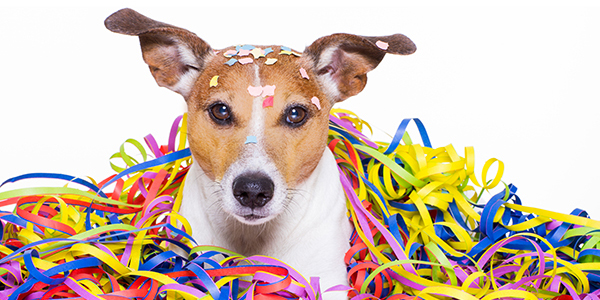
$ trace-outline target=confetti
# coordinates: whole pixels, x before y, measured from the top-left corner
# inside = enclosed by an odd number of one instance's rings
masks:
[[[255,47],[251,45],[244,45],[239,48],[242,50],[253,50]]]
[[[379,40],[379,41],[376,42],[376,46],[383,50],[387,50],[389,45],[388,43],[384,42]]]
[[[272,48],[270,47],[265,49],[264,50],[264,54],[265,56],[270,53],[274,52]]]
[[[304,68],[300,68],[300,70],[299,70],[302,77],[302,78],[309,79],[309,77],[306,70]]]
[[[254,143],[255,145],[257,142],[257,138],[258,137],[250,135],[252,136],[247,136],[245,143],[246,144]]]
[[[240,49],[240,50],[237,55],[240,56],[248,56],[250,54],[250,50],[244,49]]]
[[[213,52],[215,55],[220,53],[220,50],[214,50],[213,48]]]
[[[266,56],[265,55],[265,51],[263,49],[259,48],[254,48],[254,49],[249,52],[254,56],[255,59]]]
[[[263,92],[263,87],[261,86],[256,87],[252,86],[249,86],[248,89],[248,93],[249,91],[250,95],[256,97],[260,96]]]
[[[292,55],[293,53],[291,48],[285,46],[281,46],[280,48],[281,50],[279,54],[282,55]]]
[[[299,57],[303,54],[296,52],[292,52],[292,55]]]
[[[321,110],[320,101],[316,96],[311,98],[311,102],[319,109],[317,110]]]
[[[232,66],[239,60],[232,58],[230,60],[225,63],[226,64],[230,66]]]
[[[277,59],[275,58],[268,58],[265,62],[266,65],[272,65],[276,63],[277,61]]]
[[[253,62],[253,59],[249,57],[245,58],[243,58],[238,61],[242,64],[248,64]]]
[[[226,51],[223,55],[226,57],[231,57],[237,55],[238,51],[236,50],[230,50]]]
[[[219,77],[220,76],[216,75],[212,77],[210,81],[210,87],[216,87],[218,84],[218,79]]]
[[[272,107],[273,106],[274,98],[273,96],[270,96],[266,97],[263,101],[263,108],[270,107]]]
[[[274,94],[276,86],[274,85],[267,85],[263,87],[262,88],[262,95],[260,96],[265,97],[270,96],[274,96]]]

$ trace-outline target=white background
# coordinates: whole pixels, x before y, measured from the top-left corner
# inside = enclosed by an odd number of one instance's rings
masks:
[[[364,92],[338,106],[354,111],[377,128],[376,139],[386,138],[381,132],[393,133],[403,117],[419,117],[425,124],[435,147],[453,144],[461,154],[465,146],[475,146],[478,171],[488,158],[494,157],[506,162],[505,182],[516,184],[524,204],[566,213],[577,207],[587,210],[596,219],[600,218],[599,183],[600,152],[598,107],[600,78],[600,8],[588,2],[515,1],[479,2],[452,1],[453,6],[431,1],[415,3],[366,1],[359,2],[279,1],[221,1],[169,2],[168,6],[146,1],[103,1],[102,6],[82,6],[82,2],[52,1],[53,7],[43,6],[41,2],[0,3],[0,181],[28,172],[54,172],[102,179],[112,174],[107,160],[127,138],[141,139],[151,132],[160,143],[165,143],[172,120],[186,109],[180,96],[157,86],[142,60],[137,38],[110,33],[103,25],[104,18],[120,8],[131,7],[152,18],[192,30],[216,49],[236,44],[281,44],[300,50],[319,37],[337,32],[371,35],[406,34],[417,44],[418,51],[412,56],[387,56],[376,70],[369,74],[369,82]],[[2,187],[1,191],[20,186],[13,184]]]

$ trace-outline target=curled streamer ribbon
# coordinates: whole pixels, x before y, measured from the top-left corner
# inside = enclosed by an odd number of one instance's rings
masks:
[[[434,149],[422,123],[419,119],[404,119],[390,143],[372,142],[361,132],[370,125],[349,111],[334,109],[330,117],[329,147],[336,158],[347,199],[349,219],[355,227],[345,259],[348,266],[348,286],[333,287],[329,290],[347,291],[352,300],[371,299],[568,299],[600,299],[600,222],[590,219],[586,212],[578,209],[568,215],[524,206],[512,184],[483,204],[480,200],[484,192],[502,184],[503,163],[496,159],[487,160],[480,174],[475,173],[474,149],[467,146],[462,157],[451,145]],[[320,291],[318,278],[305,278],[283,262],[264,256],[244,257],[229,250],[211,246],[195,246],[188,221],[178,215],[185,176],[191,163],[190,151],[186,147],[186,115],[173,122],[167,146],[159,146],[151,134],[144,138],[149,151],[134,139],[127,140],[111,158],[111,164],[116,173],[100,182],[59,174],[39,173],[22,175],[5,181],[0,188],[12,182],[36,178],[60,179],[66,181],[66,186],[19,189],[0,192],[0,206],[15,205],[14,212],[0,211],[0,223],[3,228],[0,249],[0,299],[201,299],[230,300],[320,299],[328,291]],[[414,144],[405,130],[412,121],[417,127],[424,144]],[[169,249],[169,244],[176,244],[190,254],[183,257]],[[126,153],[125,144],[133,145],[138,154]],[[498,166],[495,173],[489,174],[494,163]],[[117,166],[115,160],[121,160],[124,166]]]

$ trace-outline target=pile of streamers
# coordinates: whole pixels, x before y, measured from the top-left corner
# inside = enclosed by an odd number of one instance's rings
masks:
[[[347,290],[350,299],[600,299],[600,222],[590,219],[584,211],[577,210],[568,215],[523,206],[516,194],[516,187],[510,185],[487,201],[480,200],[486,190],[502,185],[503,163],[495,159],[486,161],[478,181],[475,170],[473,148],[467,147],[461,157],[451,145],[433,149],[422,123],[417,119],[404,120],[390,143],[372,142],[360,132],[369,125],[350,112],[335,109],[330,116],[329,147],[337,159],[341,180],[347,196],[348,215],[355,228],[345,258],[348,268],[348,287],[337,287],[333,290]],[[63,179],[65,186],[15,189],[0,192],[0,206],[15,205],[14,212],[0,212],[3,236],[0,248],[0,299],[197,299],[234,300],[319,299],[328,293],[320,289],[318,278],[305,278],[283,262],[264,256],[245,257],[222,248],[194,245],[188,222],[178,215],[185,175],[192,161],[186,145],[186,115],[174,122],[167,146],[159,146],[151,135],[145,138],[152,160],[143,144],[133,140],[127,140],[110,160],[116,174],[100,182],[59,174],[28,174],[10,179],[0,186],[4,190],[13,182],[34,178]],[[405,130],[412,120],[417,126],[424,144],[413,143]],[[182,256],[170,250],[169,244],[175,244],[188,253]],[[122,161],[127,165],[121,168],[113,161]],[[133,147],[137,155],[127,154]]]

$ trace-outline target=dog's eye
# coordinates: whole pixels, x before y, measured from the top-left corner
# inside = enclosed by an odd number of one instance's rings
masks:
[[[302,125],[305,120],[307,116],[307,112],[306,112],[305,108],[304,108],[300,106],[294,106],[289,109],[286,116],[286,122],[291,125],[294,126],[298,126]]]
[[[230,109],[226,104],[222,103],[216,103],[209,108],[209,113],[212,119],[217,123],[221,125],[226,125],[230,123],[231,121],[231,113]]]

